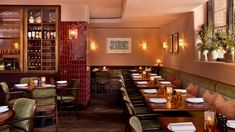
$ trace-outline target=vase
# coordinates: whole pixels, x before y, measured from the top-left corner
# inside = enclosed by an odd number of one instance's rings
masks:
[[[200,60],[203,61],[208,61],[207,54],[208,54],[208,50],[203,50],[205,51],[201,51],[200,56]]]
[[[227,51],[224,55],[224,61],[228,63],[234,63],[234,52],[232,51]]]
[[[207,55],[208,61],[216,61],[218,57],[218,54],[216,50],[212,50],[214,51],[209,51]]]

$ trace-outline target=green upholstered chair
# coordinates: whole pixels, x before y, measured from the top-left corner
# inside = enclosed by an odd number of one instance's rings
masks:
[[[120,90],[123,96],[128,96],[131,101],[132,102],[134,106],[145,105],[144,98],[139,94],[128,94],[125,87],[121,87]]]
[[[13,119],[8,122],[12,127],[12,131],[15,132],[23,132],[21,131],[30,132],[32,131],[33,122],[34,112],[36,107],[35,100],[26,98],[20,98],[16,100],[14,106],[13,104],[13,109],[15,113]]]
[[[37,105],[35,112],[36,113],[35,116],[37,118],[51,118],[52,120],[53,125],[55,120],[56,127],[56,131],[58,131],[58,126],[57,109],[56,92],[56,88],[54,87],[50,87],[52,88],[34,88],[32,92],[32,100],[33,98],[36,102],[36,107]],[[39,113],[44,113],[41,115],[39,115]]]
[[[163,131],[161,130],[161,126],[157,123],[156,118],[156,116],[162,116],[161,114],[157,113],[153,113],[149,112],[148,108],[144,107],[140,107],[134,108],[134,107],[127,96],[124,96],[123,99],[126,104],[127,114],[128,112],[129,116],[138,116],[136,117],[141,118],[140,122],[142,126],[144,131],[154,131],[159,132]],[[146,117],[155,117],[152,119],[150,118],[144,119]]]
[[[36,77],[28,77],[24,78],[21,78],[20,81],[21,84],[29,84],[29,80],[32,79],[32,80],[36,80],[40,81],[40,78]]]
[[[11,126],[7,124],[5,125],[0,126],[0,132],[10,132],[11,130]]]
[[[72,79],[69,84],[67,88],[65,88],[61,91],[60,95],[57,96],[57,101],[60,103],[59,108],[60,108],[59,115],[61,116],[62,109],[66,109],[71,110],[72,108],[74,109],[76,113],[77,119],[79,119],[78,112],[78,105],[76,101],[76,99],[78,88],[80,83],[79,79]]]
[[[22,97],[20,98],[25,97],[27,98],[28,96],[26,92],[22,91],[18,91],[10,92],[10,90],[6,82],[1,82],[0,84],[0,88],[4,89],[2,90],[4,93],[4,101],[5,105],[13,106],[13,105],[17,98]]]
[[[142,127],[142,126],[139,119],[135,116],[132,116],[129,120],[129,125],[131,132],[143,132]]]

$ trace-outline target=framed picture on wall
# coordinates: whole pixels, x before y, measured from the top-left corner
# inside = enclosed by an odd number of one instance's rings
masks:
[[[107,38],[107,53],[132,53],[132,39],[130,38]]]
[[[179,53],[179,33],[174,33],[173,36],[173,53]]]
[[[171,35],[173,34],[169,35],[168,40],[168,51],[169,53],[173,53],[173,35]]]

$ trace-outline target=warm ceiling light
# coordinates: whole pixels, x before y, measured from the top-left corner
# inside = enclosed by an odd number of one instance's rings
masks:
[[[167,46],[166,42],[163,42],[163,48],[166,49],[167,47]]]
[[[97,46],[96,48],[96,43],[95,42],[91,42],[90,47],[91,50],[96,50]]]
[[[69,29],[69,39],[77,39],[78,31],[77,29]]]
[[[142,45],[142,49],[145,50],[147,49],[147,42],[143,42]]]

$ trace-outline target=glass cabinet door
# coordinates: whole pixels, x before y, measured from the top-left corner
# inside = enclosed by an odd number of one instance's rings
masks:
[[[23,18],[23,9],[19,8],[13,8],[1,7],[0,10],[0,71],[20,71],[23,69],[23,65],[22,60],[23,55],[22,51],[23,47]]]
[[[58,13],[57,8],[43,7],[39,7],[37,8],[27,8],[26,12],[27,16],[25,21],[27,29],[25,34],[27,34],[25,39],[26,41],[26,59],[26,71],[36,71],[34,72],[41,71],[53,72],[57,71],[57,61],[58,31]]]

